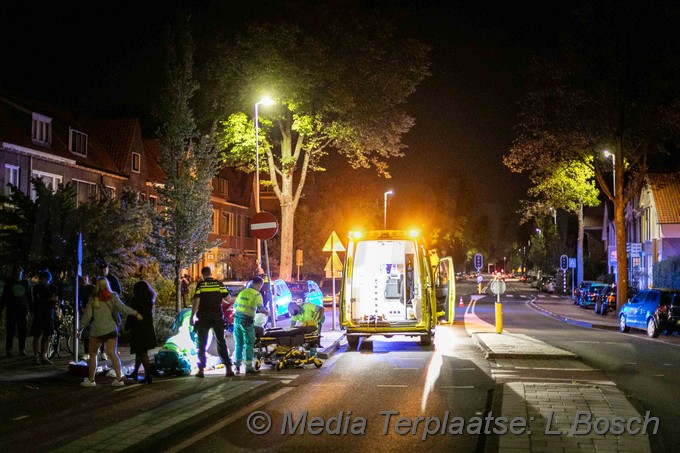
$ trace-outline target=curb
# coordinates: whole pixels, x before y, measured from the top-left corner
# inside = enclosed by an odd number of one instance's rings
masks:
[[[594,323],[570,318],[559,315],[552,312],[546,309],[535,304],[535,299],[532,300],[527,303],[533,308],[545,315],[554,319],[574,325],[590,329],[595,328],[615,328],[617,327],[605,324]]]
[[[564,353],[556,354],[546,354],[524,353],[496,353],[492,351],[476,333],[472,333],[471,336],[484,355],[487,360],[492,359],[525,359],[529,360],[562,359],[579,359],[578,355],[565,351]]]
[[[335,352],[339,349],[340,343],[345,339],[345,334],[340,335],[331,345],[325,348],[317,353],[317,357],[321,359],[328,359],[333,356]]]

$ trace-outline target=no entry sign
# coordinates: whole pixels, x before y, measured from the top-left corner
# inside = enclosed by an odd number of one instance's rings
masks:
[[[253,216],[251,224],[251,230],[254,237],[260,240],[268,240],[274,237],[278,231],[278,222],[274,215],[263,211],[258,213]]]

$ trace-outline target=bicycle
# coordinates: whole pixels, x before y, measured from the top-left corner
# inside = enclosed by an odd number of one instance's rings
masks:
[[[75,341],[78,341],[77,337],[74,337],[73,332],[74,314],[73,307],[62,300],[55,314],[55,325],[54,332],[49,343],[47,356],[51,359],[55,356],[61,358],[60,352],[65,350],[69,354],[73,354],[75,347]]]

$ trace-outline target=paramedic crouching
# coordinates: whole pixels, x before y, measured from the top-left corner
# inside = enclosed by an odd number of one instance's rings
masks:
[[[307,302],[303,302],[302,304],[298,304],[292,301],[287,308],[290,314],[291,324],[291,328],[297,325],[306,326],[317,326],[319,336],[323,325],[325,321],[325,311],[323,307]],[[321,347],[320,340],[318,346]]]
[[[253,366],[253,351],[255,339],[255,332],[254,319],[255,315],[258,310],[268,316],[269,312],[264,308],[262,296],[260,290],[263,284],[262,278],[255,277],[247,289],[242,290],[238,295],[234,304],[234,331],[233,333],[235,346],[234,359],[234,372],[238,374],[245,354],[246,373],[257,373],[258,371]]]

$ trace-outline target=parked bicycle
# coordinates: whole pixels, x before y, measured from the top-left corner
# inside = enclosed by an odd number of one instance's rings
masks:
[[[69,354],[73,354],[75,347],[75,342],[78,338],[73,336],[73,328],[75,320],[73,307],[65,301],[61,301],[58,308],[55,312],[55,328],[48,349],[48,358],[58,357],[61,358],[61,352],[65,351]]]

